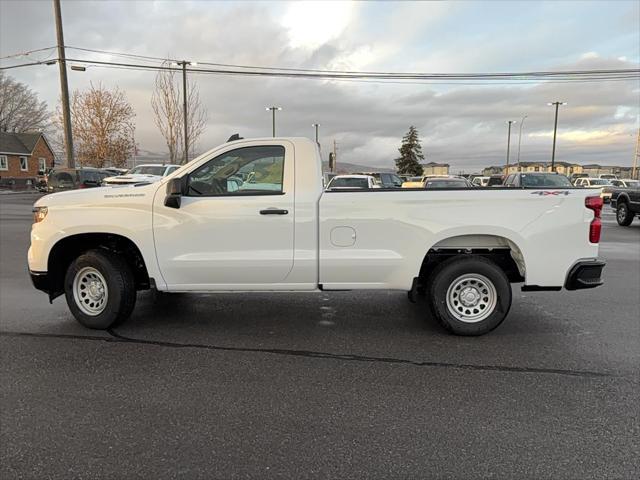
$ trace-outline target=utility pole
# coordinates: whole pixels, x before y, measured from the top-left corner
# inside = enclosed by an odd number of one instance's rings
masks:
[[[507,147],[506,164],[506,168],[505,175],[508,175],[509,173],[510,150],[510,143],[511,129],[511,125],[517,121],[509,120],[508,122],[507,120],[508,126],[508,138]]]
[[[550,106],[555,105],[555,119],[554,123],[553,144],[552,150],[551,171],[555,173],[555,160],[556,138],[557,129],[558,115],[558,110],[560,105],[566,105],[566,102],[555,101],[557,102],[548,103],[547,105]]]
[[[519,135],[518,143],[517,164],[518,164],[517,171],[519,172],[521,171],[520,160],[521,143],[522,131],[525,119],[528,118],[528,115],[524,115],[521,120],[520,124]]]
[[[60,81],[62,107],[64,136],[64,141],[66,153],[67,165],[70,168],[75,168],[75,164],[73,148],[70,105],[67,76],[65,51],[61,13],[60,0],[53,0],[56,28],[58,57]]]
[[[183,61],[173,62],[170,64],[173,66],[181,66],[182,70],[183,88],[183,116],[184,138],[184,149],[183,164],[188,163],[188,147],[189,143],[188,136],[188,119],[187,100],[188,96],[187,89],[187,71],[186,66],[197,65],[197,63],[184,60]]]
[[[636,150],[633,162],[632,171],[632,178],[638,180],[639,177],[638,172],[638,160],[640,156],[640,127],[638,130],[636,145]]]
[[[272,106],[270,107],[266,107],[266,110],[272,112],[272,135],[275,139],[276,134],[275,123],[275,112],[283,109],[281,107],[273,106]]]

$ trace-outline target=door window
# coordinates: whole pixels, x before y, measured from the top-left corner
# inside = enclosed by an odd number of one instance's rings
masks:
[[[240,148],[225,153],[211,160],[193,172],[189,175],[187,195],[192,196],[256,195],[283,194],[283,179],[285,148],[279,146],[257,146]]]

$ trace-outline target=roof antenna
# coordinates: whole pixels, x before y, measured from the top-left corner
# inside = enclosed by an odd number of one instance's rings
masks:
[[[230,142],[243,139],[243,137],[240,137],[238,133],[234,133],[236,134],[231,135],[227,141],[228,142]]]

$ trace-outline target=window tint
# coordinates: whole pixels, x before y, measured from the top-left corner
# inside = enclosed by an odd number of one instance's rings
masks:
[[[350,177],[344,177],[342,178],[334,178],[330,183],[328,187],[331,189],[334,188],[343,188],[347,189],[351,188],[358,189],[369,189],[368,178]]]
[[[572,186],[568,178],[563,175],[553,174],[545,174],[531,175],[523,174],[521,177],[522,182],[522,186],[527,187],[545,187],[543,186],[554,187],[556,186],[561,187],[565,186],[569,187]]]
[[[425,188],[429,189],[448,188],[467,188],[468,186],[467,181],[460,179],[448,179],[444,180],[428,180],[426,183]]]
[[[281,146],[257,146],[241,148],[227,152],[211,160],[188,176],[188,196],[205,196],[235,194],[255,195],[264,194],[278,194],[283,192],[283,178],[285,149]]]
[[[53,175],[51,180],[54,186],[63,187],[74,187],[74,180],[72,175],[68,172],[58,172]]]

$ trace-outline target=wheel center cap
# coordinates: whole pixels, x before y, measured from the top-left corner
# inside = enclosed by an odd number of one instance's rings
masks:
[[[101,285],[97,282],[91,282],[91,283],[88,288],[89,292],[89,295],[94,299],[100,298],[102,293],[101,290]]]
[[[478,291],[474,288],[468,287],[463,290],[460,296],[461,303],[466,306],[474,306],[479,301],[480,295]]]

